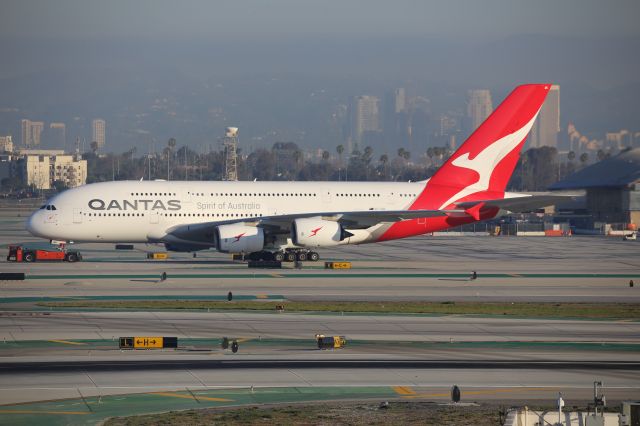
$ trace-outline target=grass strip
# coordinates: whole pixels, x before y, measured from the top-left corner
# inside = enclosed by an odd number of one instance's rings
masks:
[[[392,301],[388,302],[346,301],[292,301],[282,302],[252,301],[168,300],[128,301],[102,301],[80,300],[78,301],[52,302],[39,302],[39,306],[55,308],[137,309],[154,310],[205,310],[275,311],[277,305],[284,305],[286,312],[328,312],[393,314],[492,315],[503,315],[542,318],[567,318],[640,320],[640,304],[634,303],[541,303],[519,302],[509,303],[493,302],[410,302]]]

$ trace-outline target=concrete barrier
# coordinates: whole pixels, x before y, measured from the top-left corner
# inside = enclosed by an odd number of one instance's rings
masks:
[[[8,281],[25,280],[25,273],[0,273],[0,281]]]

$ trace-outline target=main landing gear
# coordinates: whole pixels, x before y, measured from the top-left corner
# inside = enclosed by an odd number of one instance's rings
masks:
[[[271,252],[267,251],[253,252],[248,256],[249,260],[279,261],[281,262],[310,261],[314,262],[320,259],[319,253],[305,249],[288,249],[284,251]]]

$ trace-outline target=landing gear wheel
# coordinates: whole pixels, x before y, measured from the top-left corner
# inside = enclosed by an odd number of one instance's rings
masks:
[[[69,253],[67,256],[67,261],[72,263],[77,261],[78,259],[77,255],[74,253]]]
[[[255,261],[259,261],[261,259],[262,253],[260,252],[252,252],[247,256],[249,260]]]
[[[286,255],[282,252],[277,252],[273,254],[273,260],[280,262],[281,262],[284,260],[285,256]]]
[[[306,261],[307,259],[307,253],[305,252],[298,252],[297,255],[297,260],[300,261]]]
[[[285,256],[285,260],[288,262],[292,262],[296,261],[296,254],[297,253],[289,251],[291,252],[286,252]]]
[[[318,261],[320,257],[318,253],[316,252],[309,252],[308,254],[308,258],[309,260],[314,262]]]
[[[26,253],[25,255],[24,253],[23,260],[26,262],[33,262],[35,261],[35,257],[33,253]]]

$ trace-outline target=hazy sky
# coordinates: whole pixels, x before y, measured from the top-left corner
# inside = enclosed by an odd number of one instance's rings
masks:
[[[502,37],[517,34],[541,34],[596,38],[603,37],[640,36],[640,1],[634,0],[535,0],[451,0],[433,1],[411,0],[321,0],[312,1],[294,0],[190,0],[186,1],[164,0],[0,0],[0,38],[93,38],[116,37],[172,38],[227,37],[253,39],[259,37],[297,37],[301,35],[365,37],[375,35]]]

